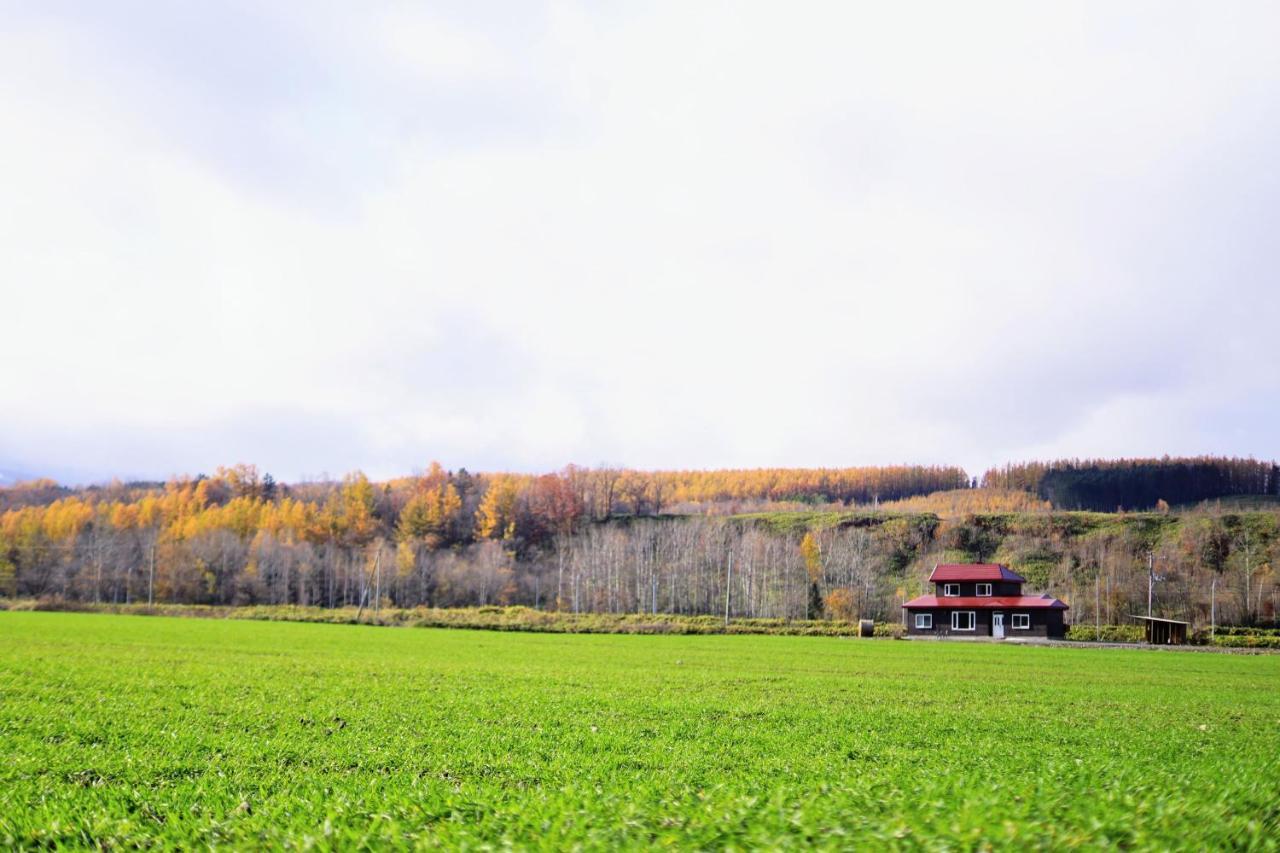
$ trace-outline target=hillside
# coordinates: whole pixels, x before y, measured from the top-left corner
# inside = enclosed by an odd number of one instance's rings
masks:
[[[1221,621],[1254,622],[1276,619],[1280,510],[1269,496],[1227,498],[1176,511],[1129,513],[1058,511],[1030,492],[1009,487],[936,490],[863,504],[742,499],[667,503],[677,497],[781,494],[779,484],[880,483],[927,489],[934,469],[770,471],[686,474],[571,468],[549,475],[472,474],[433,466],[419,476],[376,484],[358,473],[338,483],[280,484],[249,466],[236,466],[211,478],[69,489],[46,480],[0,491],[0,595],[87,601],[358,606],[380,599],[398,607],[511,604],[584,613],[657,612],[771,618],[865,617],[893,621],[904,598],[921,591],[929,570],[939,561],[1000,561],[1025,575],[1033,588],[1052,592],[1072,605],[1071,620],[1115,622],[1147,607],[1148,559],[1154,567],[1153,611],[1204,623],[1212,605]]]

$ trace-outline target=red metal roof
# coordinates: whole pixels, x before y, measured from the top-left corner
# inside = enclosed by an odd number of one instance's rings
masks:
[[[906,602],[902,607],[911,609],[942,608],[955,609],[959,608],[972,609],[1069,609],[1068,605],[1046,594],[1041,596],[1003,596],[981,597],[966,596],[942,597],[934,595],[923,595]]]
[[[1001,581],[1020,583],[1026,583],[1025,578],[999,564],[937,564],[928,581],[930,582]]]

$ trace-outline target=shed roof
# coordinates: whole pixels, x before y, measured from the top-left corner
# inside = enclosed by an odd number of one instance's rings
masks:
[[[1143,616],[1134,614],[1130,614],[1130,618],[1142,621],[1165,623],[1188,626],[1191,623],[1184,621],[1157,617]]]
[[[929,582],[996,581],[1003,581],[1019,583],[1025,583],[1026,579],[1002,565],[996,564],[938,564],[930,575]]]
[[[1048,595],[1038,596],[961,596],[941,597],[934,595],[923,595],[906,602],[902,607],[910,609],[944,608],[953,609],[1069,609],[1067,604]]]

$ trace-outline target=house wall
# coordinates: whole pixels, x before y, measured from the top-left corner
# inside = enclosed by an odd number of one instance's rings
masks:
[[[951,631],[951,608],[925,608],[908,610],[907,619],[907,635],[919,636],[992,637],[992,615],[997,612],[1005,614],[1005,638],[1027,637],[1058,638],[1064,636],[1063,612],[1059,610],[1039,609],[1024,610],[1014,609],[987,609],[972,608],[975,613],[975,631]],[[1015,630],[1012,626],[1012,613],[1028,613],[1032,619],[1030,629]],[[929,613],[933,615],[933,629],[916,629],[915,624],[915,613]]]

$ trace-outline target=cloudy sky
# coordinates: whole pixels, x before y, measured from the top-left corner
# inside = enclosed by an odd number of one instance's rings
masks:
[[[546,470],[568,462],[685,467],[953,462],[971,469],[1028,457],[1202,453],[1280,456],[1280,60],[1280,4],[1263,3],[571,3],[0,1],[0,473],[80,481],[201,471],[243,460],[288,479],[360,468],[377,477],[410,471],[433,459],[474,469]]]

